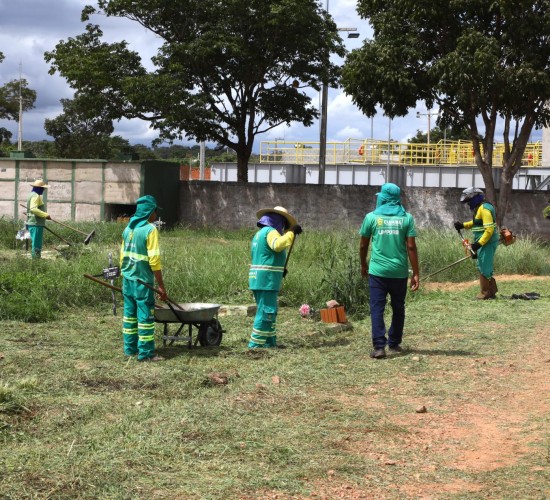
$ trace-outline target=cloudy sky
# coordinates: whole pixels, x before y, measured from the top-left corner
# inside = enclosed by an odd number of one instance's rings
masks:
[[[0,50],[6,58],[0,66],[0,84],[18,78],[20,73],[37,92],[36,107],[23,115],[23,140],[52,140],[45,133],[43,125],[46,118],[53,118],[63,112],[59,99],[72,97],[72,91],[61,77],[48,75],[49,65],[44,62],[44,52],[53,50],[57,42],[81,34],[86,24],[80,22],[80,15],[83,5],[96,3],[92,0],[0,0]],[[390,127],[389,120],[380,113],[372,120],[364,116],[341,91],[331,89],[329,93],[327,141],[343,141],[349,138],[364,138],[387,139]],[[101,25],[107,42],[127,40],[131,49],[139,52],[145,64],[155,54],[158,40],[136,23],[124,20],[94,16],[91,21]],[[356,0],[329,0],[328,8],[339,28],[356,28],[360,35],[358,39],[348,39],[342,30],[342,35],[349,50],[359,47],[362,41],[372,35],[367,22],[359,18],[355,10]],[[280,127],[258,137],[255,147],[258,152],[260,140],[319,141],[319,126],[316,122],[313,126],[306,128],[299,124]],[[115,133],[127,139],[133,144],[141,143],[149,146],[157,134],[150,130],[147,123],[139,120],[124,120],[116,124]],[[391,125],[391,138],[404,141],[415,134],[417,129],[427,130],[427,116],[417,118],[415,109],[407,117],[394,119]],[[13,142],[17,141],[18,127],[16,122],[0,120],[0,125],[13,132]],[[315,103],[319,104],[319,94],[313,91],[311,95]],[[422,113],[427,113],[420,103],[418,110]],[[322,4],[327,7],[327,0]]]

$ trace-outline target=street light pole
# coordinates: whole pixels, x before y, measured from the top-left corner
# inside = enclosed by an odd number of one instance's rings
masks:
[[[20,63],[20,71],[19,92],[19,96],[18,101],[19,99],[18,134],[18,151],[22,151],[22,145],[23,123],[23,105],[22,82],[22,63]]]
[[[322,87],[321,100],[320,134],[319,148],[319,169],[318,184],[323,185],[325,182],[326,153],[327,116],[328,94],[328,85],[324,82]]]
[[[205,142],[201,140],[199,148],[199,178],[200,180],[204,180],[205,176]]]
[[[321,105],[320,128],[319,153],[319,162],[318,185],[324,185],[325,181],[326,155],[326,145],[327,123],[328,88],[328,83],[325,79],[322,84],[321,95],[321,100],[320,107]],[[326,0],[326,13],[328,16],[329,8],[329,0]]]
[[[320,128],[319,151],[319,167],[318,184],[322,186],[325,182],[326,158],[327,134],[327,117],[328,95],[328,82],[326,79],[322,84],[321,92],[320,115]],[[357,38],[360,33],[351,33],[357,31],[357,28],[336,28],[340,31],[348,31],[348,38]],[[326,13],[328,16],[329,10],[329,0],[326,0]]]

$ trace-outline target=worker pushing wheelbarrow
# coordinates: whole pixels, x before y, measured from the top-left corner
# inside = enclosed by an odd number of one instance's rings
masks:
[[[149,194],[136,200],[136,211],[123,232],[123,240],[121,248],[120,270],[123,280],[122,289],[85,273],[85,277],[124,294],[123,333],[124,353],[127,357],[137,355],[137,361],[150,362],[164,361],[163,357],[155,353],[155,322],[164,323],[164,341],[187,340],[191,347],[191,330],[194,325],[199,331],[197,341],[202,345],[220,345],[223,331],[216,317],[220,304],[178,304],[169,298],[164,285],[160,255],[158,228],[153,224],[157,218],[158,205],[155,198]],[[168,323],[180,323],[180,327],[174,336],[168,336]],[[186,324],[189,328],[189,337],[183,338],[178,335]],[[166,306],[155,305],[155,291],[161,300],[167,302]]]
[[[123,281],[122,291],[124,298],[123,326],[124,353],[127,357],[137,355],[138,361],[158,362],[165,359],[155,353],[154,333],[155,329],[155,301],[154,292],[151,288],[157,281],[160,300],[166,300],[168,296],[164,286],[161,264],[158,229],[153,223],[157,218],[158,205],[155,198],[149,194],[136,200],[136,211],[123,232],[123,239],[121,250],[120,264]]]

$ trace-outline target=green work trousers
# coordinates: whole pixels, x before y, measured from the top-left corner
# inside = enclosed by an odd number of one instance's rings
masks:
[[[31,237],[32,249],[31,254],[32,258],[41,258],[41,254],[43,237],[43,226],[29,225],[27,227],[29,231]]]
[[[128,356],[138,355],[138,360],[141,360],[153,357],[155,349],[154,334],[155,330],[154,317],[154,292],[150,289],[134,280],[123,278],[123,285],[124,306],[123,321],[124,354]]]
[[[273,348],[277,347],[275,326],[278,308],[278,291],[266,290],[253,290],[257,308],[251,336],[248,346],[250,348]]]
[[[496,241],[487,243],[478,250],[477,266],[479,271],[481,275],[490,280],[492,278],[494,270],[494,259],[496,251],[498,244],[498,240]]]

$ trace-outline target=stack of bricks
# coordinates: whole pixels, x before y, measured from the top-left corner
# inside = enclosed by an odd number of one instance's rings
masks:
[[[336,307],[332,307],[325,309],[320,310],[321,321],[327,323],[347,323],[347,318],[344,306],[338,306]]]

